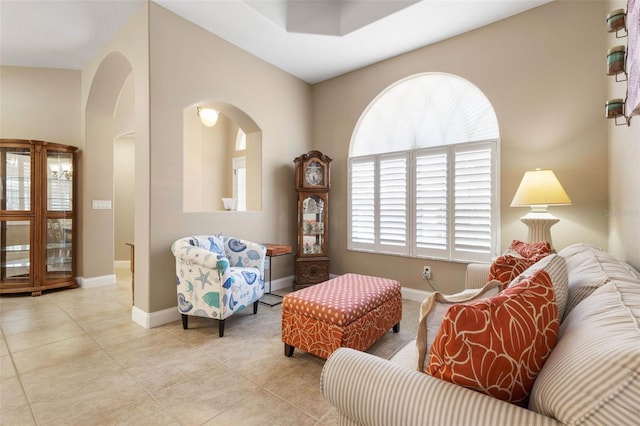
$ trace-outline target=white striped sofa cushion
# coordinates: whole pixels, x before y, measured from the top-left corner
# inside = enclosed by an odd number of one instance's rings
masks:
[[[555,420],[518,406],[436,378],[366,353],[347,348],[338,348],[327,360],[322,371],[320,386],[322,395],[338,409],[338,425],[378,425],[382,426],[427,425],[448,426],[471,425],[475,426],[516,425],[538,426],[559,424]]]
[[[552,254],[543,258],[528,268],[511,282],[508,287],[515,285],[525,278],[529,278],[536,272],[540,270],[545,270],[549,275],[552,282],[558,308],[559,320],[563,318],[567,303],[568,297],[568,274],[566,261],[563,257],[556,254]]]
[[[629,265],[619,261],[609,253],[587,244],[575,244],[561,250],[558,254],[566,260],[569,276],[568,285],[569,291],[567,304],[564,316],[565,318],[574,307],[597,289],[611,280],[640,279],[640,274]]]
[[[584,303],[577,304],[561,325],[559,341],[540,372],[532,390],[529,409],[554,418],[565,424],[624,425],[638,424],[640,417],[640,281],[631,280],[610,281],[593,292]]]

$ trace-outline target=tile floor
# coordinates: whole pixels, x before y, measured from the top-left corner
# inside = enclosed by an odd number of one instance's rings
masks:
[[[336,423],[336,411],[319,393],[319,380],[324,360],[297,350],[291,358],[285,357],[280,335],[281,307],[260,305],[256,316],[248,309],[227,319],[224,338],[219,338],[216,320],[190,318],[189,330],[183,330],[180,320],[151,330],[145,329],[131,321],[130,277],[127,270],[117,270],[117,285],[90,289],[76,289],[48,292],[39,297],[21,296],[0,296],[0,425],[89,425],[93,424],[154,425],[331,425]],[[415,336],[419,304],[405,299],[400,334],[388,333],[367,352],[387,358]]]

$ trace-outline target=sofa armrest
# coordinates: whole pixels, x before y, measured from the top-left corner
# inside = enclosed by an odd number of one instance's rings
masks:
[[[472,263],[467,265],[465,283],[465,289],[477,289],[481,288],[486,285],[489,280],[489,271],[491,266],[490,264]]]
[[[339,348],[327,360],[322,371],[321,380],[321,394],[338,409],[341,424],[382,425],[415,425],[419,424],[432,425],[513,425],[517,424],[538,425],[559,425],[557,421],[537,413],[475,391],[458,386],[366,353],[346,348]]]

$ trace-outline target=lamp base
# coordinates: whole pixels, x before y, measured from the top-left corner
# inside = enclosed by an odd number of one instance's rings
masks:
[[[552,242],[550,230],[553,225],[559,222],[558,218],[547,212],[536,212],[532,211],[519,219],[528,227],[528,242],[535,243],[535,242],[546,241],[552,246]]]

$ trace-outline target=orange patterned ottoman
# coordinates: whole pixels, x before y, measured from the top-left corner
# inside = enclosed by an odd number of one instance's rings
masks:
[[[355,274],[345,274],[329,281],[299,290],[284,296],[282,304],[282,337],[286,357],[291,357],[296,347],[325,359],[339,347],[347,347],[363,351],[367,349],[387,332],[391,328],[397,333],[402,315],[402,300],[400,283],[394,280]]]

